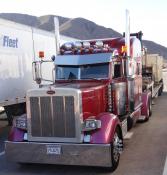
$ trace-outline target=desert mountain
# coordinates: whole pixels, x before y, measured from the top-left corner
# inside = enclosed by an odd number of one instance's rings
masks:
[[[59,16],[56,16],[59,18],[60,28],[60,33],[67,36],[76,38],[81,39],[93,39],[91,38],[98,39],[103,38],[118,37],[122,35],[113,29],[98,25],[95,23],[86,19],[82,18],[76,18],[72,19]],[[9,13],[0,13],[0,17],[4,19],[10,20],[15,22],[27,25],[45,30],[53,32],[54,30],[54,22],[53,24],[54,15],[47,15],[38,17],[25,14]],[[144,44],[147,48],[149,53],[157,53],[167,59],[167,47],[165,47],[152,41],[144,40]]]

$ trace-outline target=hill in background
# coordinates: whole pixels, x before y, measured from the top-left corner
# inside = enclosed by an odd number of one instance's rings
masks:
[[[72,19],[59,16],[56,16],[59,18],[60,28],[60,33],[67,36],[80,39],[97,39],[104,38],[119,37],[122,35],[113,29],[98,25],[95,23],[86,19],[82,18],[76,18]],[[9,20],[19,23],[27,25],[45,30],[53,32],[54,30],[54,22],[53,24],[54,19],[54,15],[47,15],[38,17],[24,14],[8,13],[0,13],[0,17]],[[167,59],[167,47],[165,47],[152,41],[144,40],[143,42],[144,44],[147,48],[149,53],[153,53],[151,54],[157,53]]]

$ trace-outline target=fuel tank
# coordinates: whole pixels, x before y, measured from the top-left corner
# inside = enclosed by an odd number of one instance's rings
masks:
[[[117,115],[121,115],[119,116],[126,114],[126,110],[127,98],[126,93],[127,89],[126,82],[116,82],[118,83],[113,83],[112,86],[112,97],[113,109],[113,113]]]

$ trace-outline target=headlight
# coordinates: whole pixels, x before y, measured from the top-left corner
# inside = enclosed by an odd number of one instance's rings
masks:
[[[27,130],[27,115],[25,114],[22,115],[14,118],[13,123],[14,127],[25,130]]]
[[[101,128],[101,121],[100,120],[92,119],[86,119],[83,124],[83,131],[89,131],[94,130],[100,128]]]

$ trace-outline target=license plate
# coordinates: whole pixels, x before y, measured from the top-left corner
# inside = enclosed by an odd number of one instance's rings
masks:
[[[46,146],[47,152],[47,154],[56,155],[60,155],[61,153],[61,146],[59,145],[48,145]]]

